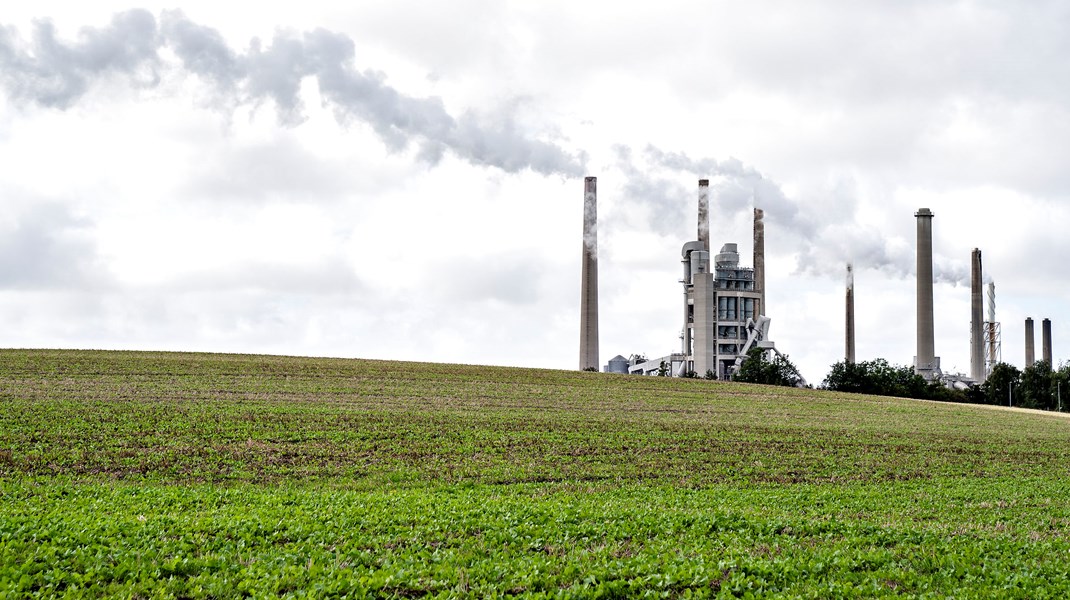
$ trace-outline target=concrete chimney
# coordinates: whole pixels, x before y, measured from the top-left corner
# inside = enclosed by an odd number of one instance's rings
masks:
[[[917,262],[916,333],[917,353],[915,357],[915,372],[929,380],[935,379],[940,373],[939,358],[935,356],[934,340],[933,292],[932,249],[932,223],[933,213],[927,208],[920,208],[915,215],[917,223]]]
[[[579,369],[584,370],[591,368],[599,369],[598,296],[597,241],[597,177],[585,177],[585,185],[583,223],[580,324],[580,346]]]
[[[753,261],[755,288],[760,293],[759,305],[755,310],[755,314],[769,316],[766,303],[765,270],[764,217],[764,211],[759,208],[754,208],[753,243]]]
[[[1035,361],[1035,350],[1034,346],[1035,340],[1033,318],[1029,317],[1025,321],[1025,367],[1027,368],[1032,366]]]
[[[698,208],[697,237],[698,241],[702,243],[702,249],[708,253],[710,250],[710,231],[709,208],[709,179],[700,179],[698,182],[699,189],[698,194]]]
[[[1050,367],[1054,368],[1052,361],[1052,342],[1051,323],[1050,319],[1046,318],[1042,320],[1042,354],[1043,360],[1047,362]]]
[[[845,359],[847,363],[855,363],[855,324],[854,301],[854,284],[853,267],[851,263],[847,263],[846,298],[845,347]]]
[[[971,255],[971,313],[970,332],[971,354],[971,366],[970,377],[979,384],[985,380],[985,348],[983,330],[983,306],[982,255],[980,249],[974,248]]]

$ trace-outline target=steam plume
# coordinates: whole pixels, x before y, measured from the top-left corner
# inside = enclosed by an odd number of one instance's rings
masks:
[[[667,226],[675,232],[683,230],[684,211],[690,209],[685,200],[692,194],[684,185],[689,179],[677,175],[681,173],[699,177],[711,177],[711,203],[717,210],[733,214],[745,214],[752,205],[762,209],[776,233],[769,238],[774,244],[784,246],[787,242],[796,252],[796,272],[833,277],[837,276],[844,259],[852,261],[856,268],[875,269],[900,278],[912,277],[914,269],[914,247],[905,240],[889,239],[878,229],[859,225],[855,219],[855,197],[852,189],[837,189],[835,197],[828,200],[835,210],[818,209],[803,211],[799,202],[788,197],[776,182],[736,159],[693,158],[683,153],[664,151],[648,144],[642,154],[644,164],[640,165],[628,147],[617,146],[618,166],[627,178],[625,194],[642,198],[656,211],[651,223],[659,232]],[[963,262],[936,256],[933,267],[935,282],[969,285],[969,267]]]
[[[296,35],[278,32],[267,46],[255,38],[243,53],[232,49],[217,30],[190,21],[179,11],[164,11],[159,21],[146,10],[138,9],[116,14],[107,27],[82,29],[76,42],[59,41],[50,21],[37,21],[28,43],[19,39],[13,27],[0,28],[0,88],[11,98],[64,110],[78,101],[96,81],[108,76],[124,77],[139,87],[155,85],[162,69],[181,69],[213,86],[219,106],[258,105],[269,99],[275,106],[281,124],[294,127],[304,120],[299,88],[305,78],[313,78],[340,121],[356,120],[369,124],[383,142],[395,152],[416,143],[420,158],[434,165],[447,151],[472,164],[493,167],[513,173],[527,168],[543,174],[581,175],[582,161],[555,144],[527,136],[509,113],[491,116],[469,112],[451,116],[438,97],[419,98],[406,95],[386,84],[384,74],[356,68],[355,44],[349,36],[320,29]],[[163,59],[158,51],[165,46],[177,56],[179,64]]]
[[[127,76],[142,84],[153,84],[158,80],[155,70],[160,61],[157,52],[159,41],[154,17],[145,10],[132,10],[114,15],[109,25],[102,28],[82,28],[77,42],[68,44],[58,40],[53,24],[46,20],[35,22],[31,41],[27,44],[18,39],[13,27],[0,27],[0,84],[9,97],[61,109],[68,108],[85,93],[94,80],[109,75]]]

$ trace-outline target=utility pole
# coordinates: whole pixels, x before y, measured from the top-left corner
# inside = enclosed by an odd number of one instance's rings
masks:
[[[1012,391],[1011,384],[1008,384],[1008,406],[1011,407],[1013,406],[1012,401]]]

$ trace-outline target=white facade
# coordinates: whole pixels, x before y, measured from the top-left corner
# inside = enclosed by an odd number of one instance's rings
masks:
[[[728,377],[747,340],[746,324],[749,319],[756,319],[761,314],[761,293],[756,287],[753,268],[741,267],[736,244],[730,243],[724,245],[714,258],[712,271],[707,252],[696,250],[689,244],[685,244],[682,253],[686,268],[683,283],[686,321],[683,326],[681,352],[686,357],[687,369],[703,377],[709,370],[720,380]]]

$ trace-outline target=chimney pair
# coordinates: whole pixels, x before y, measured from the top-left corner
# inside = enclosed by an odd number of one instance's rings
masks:
[[[1025,321],[1025,364],[1026,368],[1031,367],[1035,362],[1034,337],[1034,323],[1032,318],[1028,317]],[[1052,342],[1051,323],[1050,319],[1046,318],[1042,320],[1042,359],[1052,366]]]

